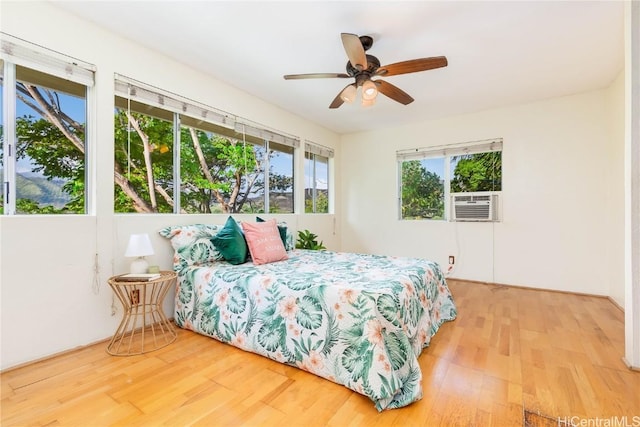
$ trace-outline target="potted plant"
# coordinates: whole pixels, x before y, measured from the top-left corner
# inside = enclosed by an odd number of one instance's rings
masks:
[[[298,237],[296,243],[296,248],[298,249],[321,250],[326,249],[321,240],[318,244],[317,238],[319,237],[316,234],[312,233],[308,230],[298,231]]]

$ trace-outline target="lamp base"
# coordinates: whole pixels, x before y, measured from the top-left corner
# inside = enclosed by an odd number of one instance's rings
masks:
[[[147,273],[148,269],[148,263],[144,258],[140,257],[138,258],[137,258],[133,261],[132,262],[130,266],[130,273],[139,274]]]

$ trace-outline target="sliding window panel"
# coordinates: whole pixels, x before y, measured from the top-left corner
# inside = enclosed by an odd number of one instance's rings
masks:
[[[180,150],[181,206],[184,213],[251,213],[264,212],[264,167],[265,157],[264,142],[237,132],[233,129],[216,124],[182,116]]]
[[[187,213],[228,213],[237,212],[242,195],[240,189],[242,178],[245,168],[243,163],[245,157],[241,151],[242,147],[233,136],[233,131],[220,128],[215,125],[204,122],[194,123],[187,117],[182,117],[182,123],[188,125],[181,128],[180,155],[181,162],[180,169],[181,185],[180,189],[182,210]]]
[[[294,213],[294,175],[293,171],[294,167],[294,147],[289,146],[269,141],[269,212],[274,214],[281,213]]]
[[[329,171],[329,158],[307,151],[305,154],[305,213],[329,213],[328,201]]]
[[[86,156],[87,86],[20,66],[16,66],[16,105],[15,124],[16,128],[15,171],[16,214],[86,214],[86,178],[85,174]]]
[[[502,187],[502,151],[492,151],[479,153],[455,155],[450,157],[450,169],[452,176],[450,183],[450,193],[472,192],[495,191],[501,191]]]
[[[122,98],[116,96],[114,124],[114,169],[115,186],[114,195],[114,209],[116,213],[172,213],[174,204],[174,192],[173,171],[174,167],[173,144],[173,113],[154,107]]]
[[[401,219],[428,219],[441,220],[445,218],[445,157],[434,157],[420,160],[405,160],[400,162],[401,174]]]
[[[248,142],[242,141],[238,143],[242,148],[242,153],[248,157],[244,160],[245,170],[241,184],[241,194],[238,211],[244,213],[262,213],[266,212],[266,205],[265,172],[268,168],[269,158],[265,141],[261,144],[252,144]]]

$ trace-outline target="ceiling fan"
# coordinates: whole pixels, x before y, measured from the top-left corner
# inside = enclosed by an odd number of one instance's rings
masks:
[[[377,57],[365,53],[373,44],[373,39],[369,36],[359,36],[348,33],[342,33],[341,36],[343,45],[349,60],[346,65],[346,73],[324,73],[292,74],[283,76],[285,80],[317,78],[354,78],[355,82],[348,85],[337,95],[329,107],[333,109],[340,107],[344,102],[353,102],[357,94],[357,88],[362,86],[362,102],[364,106],[373,105],[378,92],[400,103],[406,105],[414,101],[412,97],[394,85],[380,79],[373,80],[372,77],[385,77],[429,70],[448,66],[447,57],[441,56],[409,60],[381,66]]]

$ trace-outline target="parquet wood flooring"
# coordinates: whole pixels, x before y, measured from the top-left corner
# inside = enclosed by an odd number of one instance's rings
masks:
[[[458,319],[443,326],[419,359],[423,374],[424,398],[408,407],[378,413],[370,400],[341,386],[292,367],[287,366],[179,328],[177,342],[149,354],[115,358],[105,352],[106,342],[1,373],[1,426],[12,426],[368,426],[521,426],[533,419],[557,420],[557,425],[640,425],[640,373],[629,370],[622,361],[624,340],[623,313],[607,299],[603,298],[449,280],[459,312]]]

